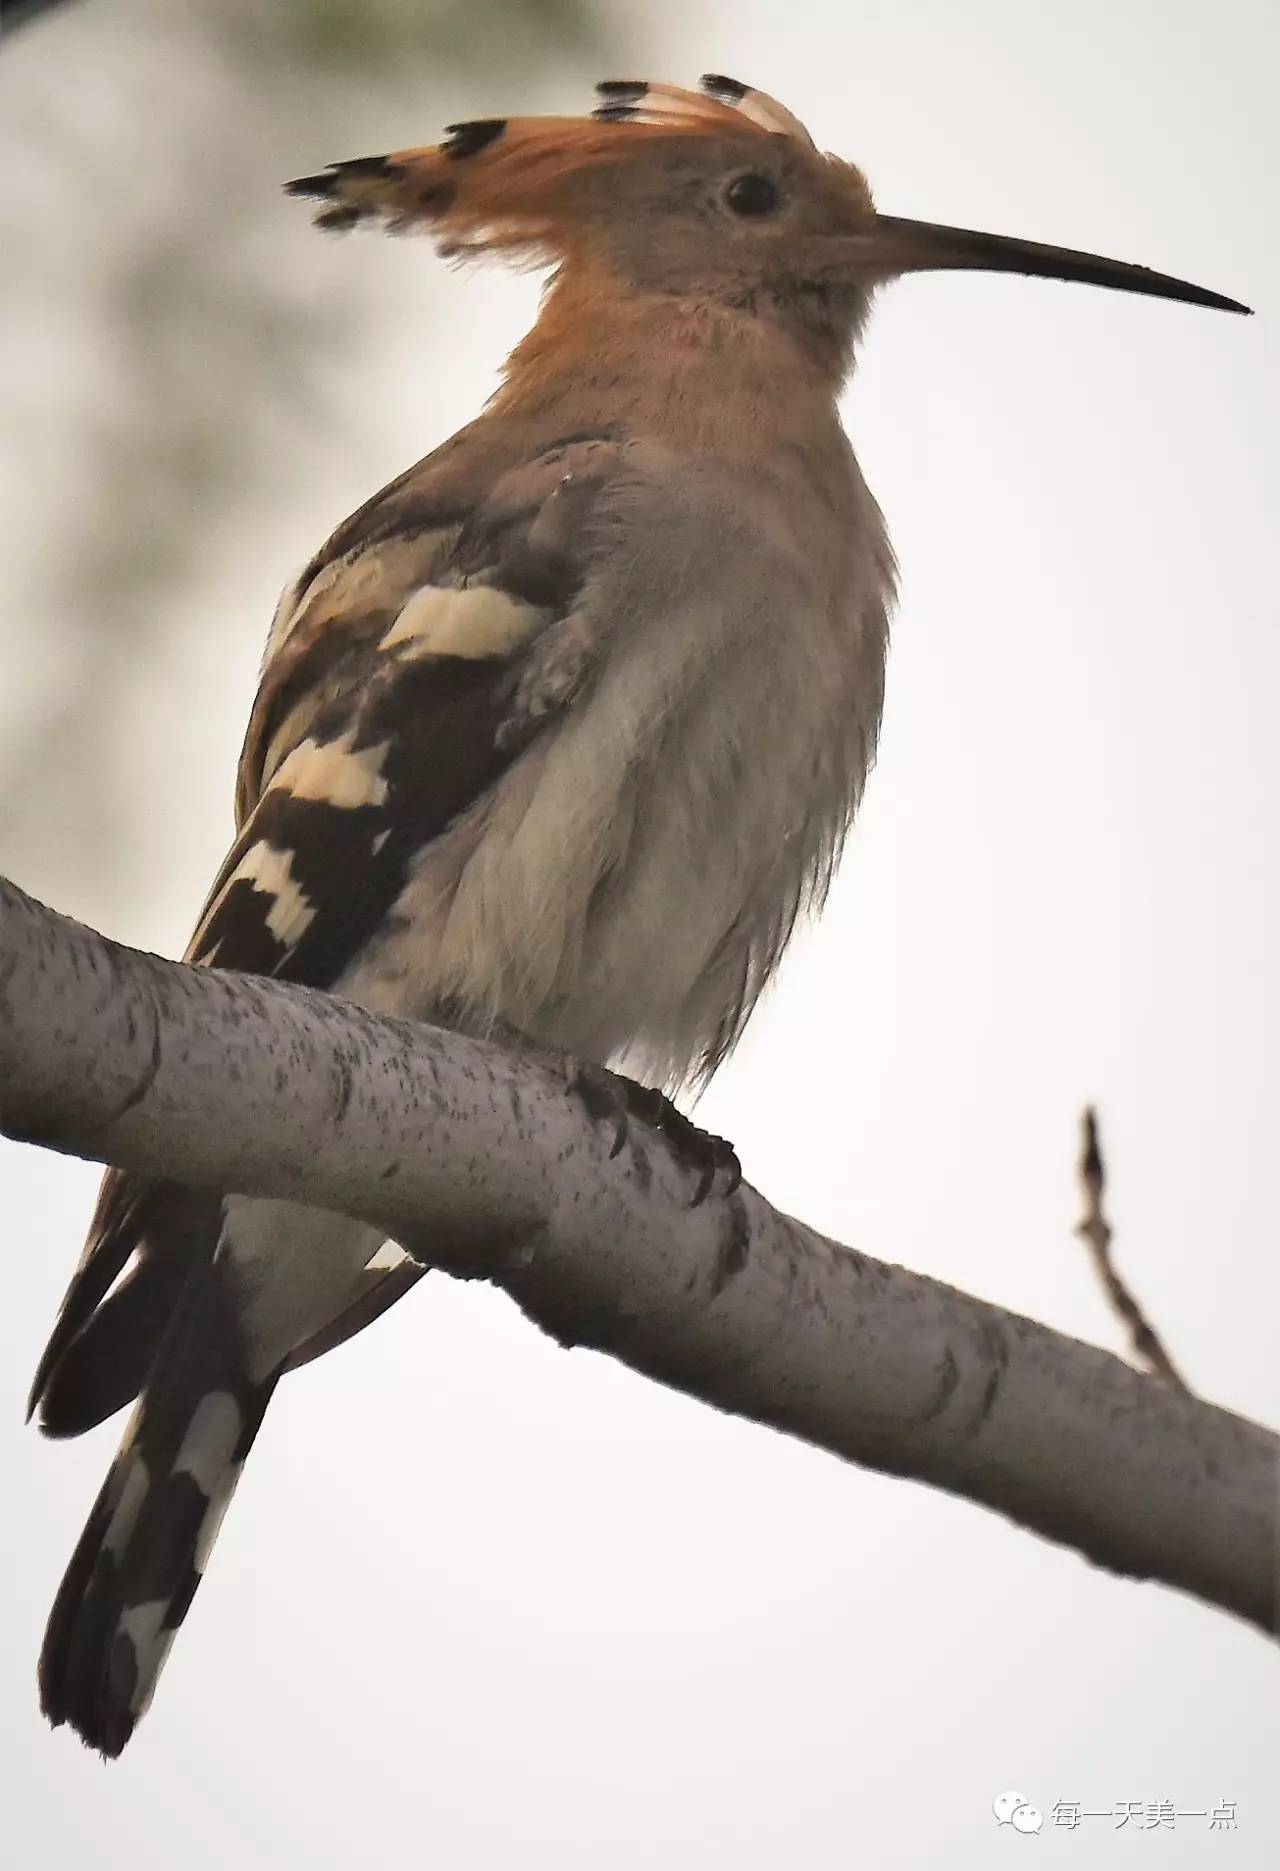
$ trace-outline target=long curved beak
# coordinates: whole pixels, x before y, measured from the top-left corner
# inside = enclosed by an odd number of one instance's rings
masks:
[[[1079,282],[1248,315],[1252,309],[1226,296],[1141,266],[1037,242],[877,214],[868,232],[849,241],[849,262],[862,273],[890,277],[932,270],[974,270],[1011,273]]]

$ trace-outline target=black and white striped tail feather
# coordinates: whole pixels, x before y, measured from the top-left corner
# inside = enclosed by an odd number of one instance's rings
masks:
[[[42,1708],[53,1726],[68,1722],[88,1745],[111,1757],[120,1753],[149,1702],[169,1648],[198,1587],[214,1539],[279,1375],[255,1383],[248,1375],[234,1305],[222,1263],[214,1261],[192,1279],[60,1587],[48,1623],[38,1671]]]

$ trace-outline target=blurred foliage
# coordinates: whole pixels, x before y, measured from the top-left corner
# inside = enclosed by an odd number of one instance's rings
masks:
[[[388,317],[362,267],[336,269],[303,215],[282,212],[280,181],[329,157],[318,126],[339,124],[343,151],[429,137],[451,115],[492,110],[502,89],[526,97],[615,61],[601,9],[586,0],[79,0],[49,7],[39,29],[6,37],[0,64],[0,158],[29,180],[0,200],[7,291],[0,303],[0,470],[27,508],[20,547],[7,564],[4,627],[11,691],[0,695],[0,866],[56,896],[109,857],[120,902],[149,885],[163,839],[121,839],[139,795],[129,736],[156,716],[181,719],[199,617],[201,569],[244,519],[305,494],[309,456],[330,456],[351,413],[350,384]]]
[[[435,56],[465,69],[493,63],[503,68],[554,55],[556,50],[579,55],[604,51],[608,36],[600,30],[598,9],[587,0],[500,0],[499,4],[479,5],[476,0],[432,0],[415,5],[406,0],[275,0],[271,8],[260,7],[251,31],[256,39],[265,23],[296,56],[349,71],[395,59]]]
[[[70,0],[0,0],[0,35],[9,33],[59,5],[68,4]]]

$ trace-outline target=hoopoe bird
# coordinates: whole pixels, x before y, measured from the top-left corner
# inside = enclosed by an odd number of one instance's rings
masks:
[[[346,519],[285,592],[272,625],[238,772],[237,833],[187,952],[188,961],[328,988],[358,1003],[611,1063],[653,1088],[698,1090],[733,1048],[801,913],[822,903],[876,749],[894,565],[883,522],[840,424],[836,403],[877,286],[926,269],[984,269],[1076,280],[1240,312],[1235,301],[1141,268],[1067,250],[880,215],[859,169],[819,151],[797,118],[758,90],[708,76],[697,93],[663,84],[606,82],[593,117],[491,119],[453,125],[441,145],[339,163],[288,188],[320,201],[319,226],[425,229],[448,256],[491,256],[553,268],[538,317],[482,415]],[[359,1330],[408,1289],[424,1270],[361,1223],[292,1203],[209,1194],[112,1170],[32,1391],[46,1433],[74,1436],[139,1400],[55,1600],[39,1669],[44,1713],[112,1757],[128,1742],[202,1576],[222,1517],[280,1376]]]

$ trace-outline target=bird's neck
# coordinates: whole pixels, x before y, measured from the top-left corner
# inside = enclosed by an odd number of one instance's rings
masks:
[[[815,339],[767,310],[732,307],[711,297],[626,293],[606,276],[563,270],[551,284],[534,327],[508,358],[503,384],[489,407],[505,417],[535,417],[555,409],[573,428],[624,427],[699,453],[732,454],[818,439],[837,425],[836,404],[846,362],[837,345]]]

